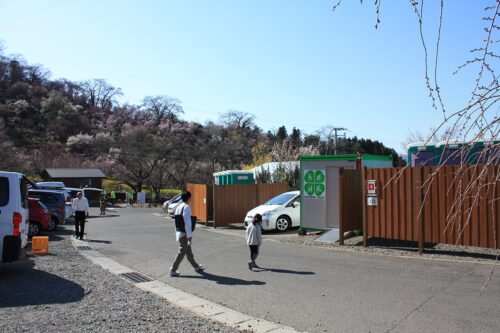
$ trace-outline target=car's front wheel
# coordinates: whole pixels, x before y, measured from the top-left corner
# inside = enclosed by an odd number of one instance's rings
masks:
[[[58,217],[52,216],[49,224],[47,228],[48,231],[52,231],[56,229],[57,227],[57,218]]]
[[[289,229],[291,225],[291,221],[289,217],[287,216],[281,216],[277,219],[276,224],[276,229],[280,231],[285,231]]]
[[[29,227],[28,236],[31,237],[36,236],[40,233],[41,229],[41,227],[39,223],[35,222],[31,222],[29,223]]]

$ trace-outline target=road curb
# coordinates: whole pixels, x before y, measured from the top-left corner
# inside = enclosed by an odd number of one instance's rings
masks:
[[[81,254],[95,264],[127,281],[132,283],[138,288],[156,295],[179,307],[187,310],[199,316],[241,331],[247,331],[259,333],[272,333],[285,332],[289,333],[300,332],[293,328],[244,314],[170,286],[160,281],[153,279],[115,261],[106,257],[89,245],[88,242],[72,238],[72,244]]]

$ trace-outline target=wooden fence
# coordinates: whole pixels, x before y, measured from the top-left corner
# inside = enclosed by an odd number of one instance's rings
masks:
[[[214,226],[230,223],[243,223],[246,213],[253,208],[264,203],[273,197],[288,191],[289,188],[287,183],[282,183],[278,184],[252,184],[230,185],[218,185],[213,186],[213,214]]]
[[[211,185],[197,184],[186,184],[186,190],[190,192],[192,196],[192,200],[191,205],[192,215],[197,217],[197,220],[205,222],[207,226],[209,219],[211,219],[213,215],[213,201],[212,197],[213,193]]]
[[[497,177],[500,170],[500,165],[483,166],[479,165],[461,166],[395,168],[379,169],[363,169],[363,225],[364,245],[367,246],[367,237],[389,238],[398,240],[419,241],[419,252],[423,251],[424,242],[452,244],[493,248],[499,248],[500,240],[500,205],[499,201],[500,181]],[[368,180],[375,180],[377,206],[367,206],[367,192]]]

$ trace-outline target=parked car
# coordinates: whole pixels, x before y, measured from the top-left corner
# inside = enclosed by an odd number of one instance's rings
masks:
[[[246,227],[251,222],[255,214],[262,214],[262,228],[265,230],[271,230],[276,229],[280,231],[285,231],[292,227],[300,226],[300,191],[291,191],[279,195],[271,199],[265,203],[249,211],[246,215],[244,222]]]
[[[168,213],[168,208],[170,204],[170,203],[179,202],[180,198],[181,198],[181,194],[179,194],[164,202],[163,207],[164,212],[167,213]]]
[[[29,221],[29,216],[27,194],[27,187],[28,181],[23,174],[0,171],[0,263],[16,261],[25,257],[26,249],[28,243]]]
[[[65,198],[65,218],[70,218],[73,213],[71,206],[71,196],[69,191],[65,188],[65,184],[62,182],[38,182],[36,184],[39,189],[47,189],[58,190],[64,192]]]
[[[88,199],[89,206],[99,206],[99,201],[101,193],[103,193],[103,189],[86,187],[87,188],[83,188],[83,196]]]
[[[80,192],[84,195],[84,193],[83,189],[79,188],[64,187],[64,189],[68,191],[70,196],[71,200],[75,199],[77,197],[77,193]]]
[[[167,213],[172,216],[175,214],[175,211],[178,206],[183,202],[181,201],[173,203],[171,203],[169,204]]]
[[[29,189],[28,192],[28,197],[34,198],[38,198],[44,205],[48,207],[51,212],[52,218],[55,223],[52,228],[46,229],[51,231],[58,227],[57,225],[65,223],[65,211],[66,203],[65,194],[61,191],[57,190],[35,189]]]
[[[50,210],[37,198],[28,198],[29,208],[29,230],[28,234],[30,237],[37,236],[41,230],[45,230],[54,229],[54,225],[55,223],[51,216]]]
[[[51,182],[39,182],[35,184],[39,187],[46,188],[53,188],[57,189],[64,188],[65,186],[64,182],[60,182],[55,181]]]

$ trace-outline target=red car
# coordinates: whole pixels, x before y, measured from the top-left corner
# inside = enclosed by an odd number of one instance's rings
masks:
[[[41,230],[50,229],[51,225],[53,222],[50,211],[48,209],[38,198],[28,198],[29,206],[29,223],[30,225],[28,234],[30,237],[38,235]]]

